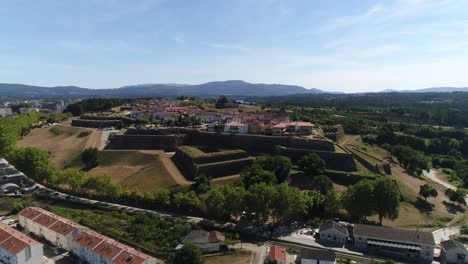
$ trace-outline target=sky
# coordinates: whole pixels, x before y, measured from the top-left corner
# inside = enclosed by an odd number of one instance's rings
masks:
[[[415,89],[447,86],[468,87],[468,0],[396,0],[380,1],[358,0],[322,1],[314,0],[91,0],[0,0],[0,83],[20,83],[47,86],[70,85],[92,88],[113,88],[127,85],[149,83],[170,83],[197,84],[211,81],[240,80],[256,83],[277,83],[298,85],[330,91],[355,92],[378,91],[388,89]]]

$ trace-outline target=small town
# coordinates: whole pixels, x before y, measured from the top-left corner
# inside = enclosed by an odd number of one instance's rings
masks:
[[[292,0],[171,1],[161,0],[0,1],[0,264],[468,264],[468,1],[444,0],[344,0],[326,1]]]

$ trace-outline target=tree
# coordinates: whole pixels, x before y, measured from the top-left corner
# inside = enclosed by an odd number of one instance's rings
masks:
[[[20,202],[15,202],[12,204],[11,213],[12,214],[16,214],[25,208],[24,204]]]
[[[468,138],[465,138],[460,145],[461,152],[465,155],[468,155]]]
[[[427,200],[427,198],[430,197],[437,197],[438,193],[436,189],[433,187],[427,184],[425,184],[420,186],[419,195],[423,197],[426,202]]]
[[[82,162],[85,164],[85,168],[88,170],[98,165],[98,149],[96,148],[87,148],[82,152],[81,157]]]
[[[464,224],[461,228],[460,233],[463,235],[468,235],[468,224]]]
[[[241,187],[236,187],[229,185],[222,185],[222,189],[225,195],[226,202],[225,207],[226,210],[229,215],[234,217],[234,218],[237,222],[242,213],[245,209],[245,198],[247,193],[245,189]]]
[[[229,102],[227,98],[224,96],[220,96],[217,100],[215,104],[215,107],[218,108],[223,108],[225,104]]]
[[[241,172],[241,179],[246,189],[248,189],[255,184],[262,183],[273,184],[277,182],[277,180],[275,176],[272,172],[262,169],[259,165],[255,164],[252,165],[252,166],[248,168]]]
[[[374,198],[374,183],[369,180],[362,180],[357,183],[351,186],[343,193],[342,198],[342,203],[344,208],[348,211],[350,215],[360,220],[368,216],[372,215],[375,211],[376,204]]]
[[[311,176],[317,175],[323,173],[324,170],[326,165],[325,161],[318,156],[317,154],[313,153],[314,154],[309,154],[304,156],[299,160],[298,165],[300,170],[301,170],[308,175]]]
[[[172,263],[175,264],[202,264],[203,262],[203,258],[201,250],[195,245],[190,243],[185,243],[187,244],[184,244],[183,248],[179,250],[176,254]]]
[[[334,190],[333,182],[330,179],[330,178],[324,175],[322,175],[315,177],[312,181],[312,187],[313,189],[318,191],[322,194],[326,194]]]
[[[249,218],[258,224],[262,225],[268,221],[273,199],[272,199],[275,195],[275,187],[267,184],[263,182],[263,183],[253,185],[249,189],[246,195],[246,203],[247,221]]]
[[[292,165],[290,158],[283,156],[272,156],[264,155],[266,156],[261,156],[256,159],[255,164],[259,166],[264,170],[274,173],[278,183],[283,182],[289,175]]]
[[[386,177],[379,177],[375,182],[374,193],[374,197],[376,205],[375,209],[379,217],[379,221],[382,226],[383,218],[387,218],[391,220],[398,218],[399,212],[400,198],[401,196],[399,188],[396,182]]]
[[[192,188],[198,193],[200,194],[205,193],[211,188],[211,183],[210,178],[209,178],[204,174],[200,174],[195,178],[195,182],[196,183],[192,184]]]
[[[290,187],[285,183],[275,186],[275,190],[273,194],[271,206],[272,216],[275,223],[286,224],[294,219],[298,219],[306,213],[306,201],[304,196],[298,188]]]
[[[226,208],[226,204],[232,202],[237,202],[235,201],[226,201],[225,193],[220,189],[222,188],[215,188],[211,190],[206,198],[205,202],[208,212],[208,214],[212,216],[217,219],[222,219],[226,216],[227,212]]]
[[[445,192],[445,194],[449,200],[453,203],[457,203],[461,205],[466,205],[466,197],[465,193],[461,190],[460,189],[456,190],[448,189]]]

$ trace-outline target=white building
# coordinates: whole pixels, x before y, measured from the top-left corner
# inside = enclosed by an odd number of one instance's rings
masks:
[[[200,122],[205,123],[209,123],[221,121],[221,114],[220,114],[216,112],[204,112],[200,113],[197,113],[195,116],[196,119],[200,120]]]
[[[320,249],[303,249],[301,252],[301,264],[335,264],[336,262],[336,255],[332,250]]]
[[[232,121],[230,122],[225,124],[224,131],[225,133],[244,134],[248,133],[248,125],[237,121]]]
[[[441,247],[440,262],[443,264],[468,264],[468,251],[462,243],[452,240],[448,240],[446,241],[442,241],[441,243]]]
[[[6,108],[2,107],[1,109],[0,107],[0,117],[12,116],[13,115],[12,108]]]
[[[387,227],[358,224],[354,224],[353,229],[354,244],[357,248],[388,256],[393,256],[415,261],[432,261],[434,252],[435,243],[434,238],[431,232],[425,232],[417,230],[412,230],[397,228],[391,228]]]
[[[74,255],[87,263],[98,264],[156,264],[156,259],[152,257],[107,237],[92,231],[84,231],[74,237],[71,250]]]
[[[77,224],[67,219],[54,214],[41,208],[35,207],[28,207],[20,212],[18,215],[19,224],[26,230],[40,237],[42,237],[53,244],[59,247],[67,250],[71,250],[71,239],[79,233],[88,229],[85,227]]]
[[[319,233],[320,237],[319,239],[321,243],[326,242],[324,243],[329,243],[336,244],[341,246],[345,245],[346,242],[349,235],[349,233],[346,227],[342,226],[342,225],[331,220],[329,220],[320,225],[319,229]]]
[[[17,264],[38,264],[43,263],[43,245],[37,241],[23,234],[15,229],[10,227],[6,224],[0,221],[0,263]]]

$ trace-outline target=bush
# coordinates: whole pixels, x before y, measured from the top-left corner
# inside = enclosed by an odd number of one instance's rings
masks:
[[[90,169],[97,166],[98,164],[98,149],[96,148],[88,148],[82,152],[81,157],[82,160],[85,165],[86,169]]]
[[[79,138],[83,138],[88,136],[93,132],[91,131],[83,131],[79,133],[78,136]]]

